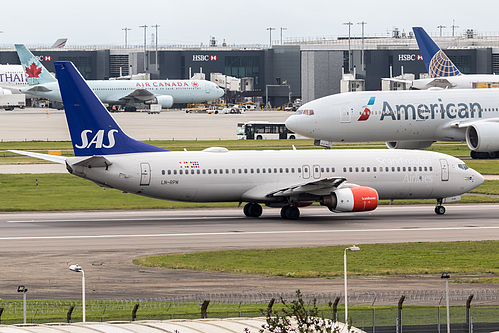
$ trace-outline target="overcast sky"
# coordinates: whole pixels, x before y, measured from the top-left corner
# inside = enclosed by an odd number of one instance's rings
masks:
[[[355,23],[351,28],[351,36],[361,36],[361,26],[358,22],[365,21],[365,35],[389,35],[394,26],[407,33],[414,26],[422,26],[432,35],[438,34],[438,25],[446,26],[443,32],[450,35],[453,22],[457,25],[456,32],[460,34],[467,29],[474,29],[477,33],[499,35],[499,23],[497,17],[499,10],[499,0],[470,1],[466,0],[421,0],[417,1],[387,0],[346,0],[342,1],[322,0],[250,0],[246,1],[208,0],[134,0],[87,0],[83,1],[59,0],[38,1],[24,0],[20,1],[1,1],[0,45],[23,43],[30,45],[50,45],[59,37],[68,37],[68,45],[101,45],[105,44],[124,45],[124,27],[132,28],[128,33],[128,44],[141,45],[144,40],[144,29],[138,26],[147,25],[147,42],[151,45],[151,34],[155,32],[153,25],[158,25],[158,44],[206,45],[213,35],[220,43],[225,39],[228,44],[269,44],[269,27],[277,28],[272,33],[272,40],[279,40],[281,27],[287,28],[283,33],[284,39],[294,37],[298,38],[348,35],[348,26],[342,24],[349,21]]]

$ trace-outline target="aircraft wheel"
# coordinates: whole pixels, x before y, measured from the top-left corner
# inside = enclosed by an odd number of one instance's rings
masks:
[[[282,206],[282,210],[281,208],[280,214],[283,219],[287,219],[286,214],[286,213],[290,206],[284,206],[283,208]]]
[[[435,207],[435,212],[437,215],[441,215],[445,214],[445,212],[446,210],[444,206],[439,206],[441,205]]]
[[[300,213],[299,209],[295,206],[290,206],[288,210],[287,209],[287,214],[286,214],[288,219],[291,220],[296,220],[299,218],[300,214]]]
[[[300,213],[299,209],[295,206],[288,205],[290,206],[284,206],[281,210],[281,217],[284,219],[291,220],[295,220],[299,218],[300,214]]]
[[[263,211],[262,207],[259,204],[255,203],[249,203],[244,206],[243,211],[246,217],[260,217]]]

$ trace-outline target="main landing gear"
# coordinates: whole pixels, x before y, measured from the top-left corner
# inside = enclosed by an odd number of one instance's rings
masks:
[[[442,204],[442,199],[437,199],[437,206],[435,208],[435,212],[437,215],[441,215],[445,214],[446,210],[444,206]]]
[[[291,205],[287,205],[287,206],[282,207],[280,214],[283,219],[294,220],[298,219],[300,215],[300,213],[299,209],[295,206]]]
[[[280,214],[283,219],[291,220],[295,220],[300,217],[300,213],[299,208],[293,205],[287,205],[282,208]],[[243,211],[246,217],[251,217],[255,218],[261,216],[263,211],[261,205],[257,203],[248,203],[244,206]]]
[[[257,203],[249,203],[244,206],[243,211],[246,217],[260,217],[263,211],[261,206]]]

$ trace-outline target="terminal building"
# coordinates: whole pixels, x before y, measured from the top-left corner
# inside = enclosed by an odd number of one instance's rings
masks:
[[[149,79],[183,79],[204,77],[208,80],[218,77],[220,86],[227,89],[229,102],[239,102],[243,100],[251,100],[261,104],[278,107],[299,99],[305,102],[325,96],[346,91],[387,89],[382,86],[382,78],[397,77],[422,78],[427,72],[420,55],[416,41],[411,34],[404,34],[395,29],[390,37],[346,37],[307,39],[291,39],[269,46],[240,46],[218,45],[214,38],[207,46],[178,47],[164,46],[144,48],[143,46],[127,47],[67,47],[63,49],[31,48],[32,52],[42,61],[49,71],[54,71],[53,62],[61,60],[73,62],[87,80],[105,79],[132,76],[143,72]],[[499,36],[482,36],[469,29],[465,34],[454,37],[433,37],[435,41],[464,74],[491,74],[499,72]],[[9,49],[0,49],[0,64],[20,64],[13,46]],[[229,84],[231,78],[240,79],[237,85]],[[404,87],[392,86],[388,89],[403,89]]]

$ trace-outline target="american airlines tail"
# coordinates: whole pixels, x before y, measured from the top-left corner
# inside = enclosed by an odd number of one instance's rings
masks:
[[[413,29],[424,63],[431,78],[458,76],[462,74],[458,69],[426,32],[422,27],[413,27]]]
[[[24,44],[15,44],[15,47],[22,66],[26,74],[26,79],[29,85],[35,85],[53,82],[57,81],[50,73],[41,63],[38,58],[33,55],[26,47]]]
[[[133,139],[126,135],[115,121],[101,102],[86,83],[84,79],[71,62],[55,62],[55,67],[58,78],[63,79],[64,85],[60,85],[61,93],[64,100],[65,112],[73,145],[75,156],[87,156],[134,153],[145,152],[156,152],[165,150]]]

